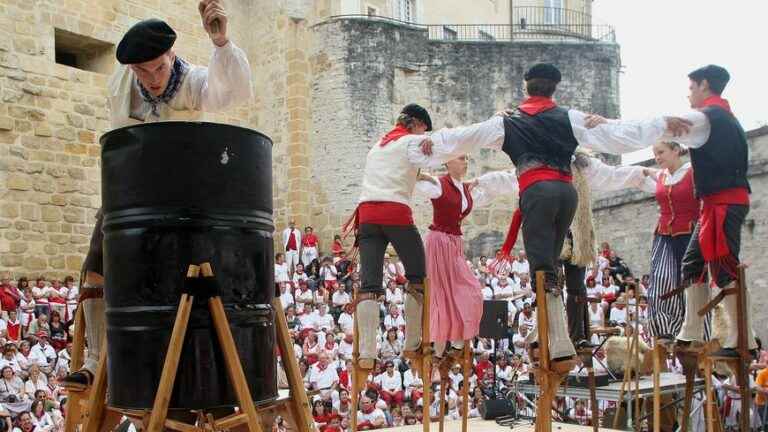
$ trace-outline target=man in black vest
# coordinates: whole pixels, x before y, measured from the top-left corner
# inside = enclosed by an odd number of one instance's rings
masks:
[[[679,344],[686,345],[703,341],[704,322],[698,315],[698,311],[705,306],[709,298],[707,277],[709,273],[720,289],[734,288],[739,260],[741,229],[749,209],[750,186],[747,179],[748,157],[748,145],[744,131],[731,111],[728,101],[720,97],[730,78],[726,68],[709,64],[690,73],[689,100],[694,110],[673,121],[685,134],[674,140],[690,148],[696,194],[703,202],[702,213],[683,260],[682,269],[683,285],[691,285],[686,291],[686,317],[681,331],[677,338]],[[618,153],[644,148],[662,140],[670,140],[664,128],[665,118],[660,117],[638,122],[608,121],[598,116],[587,117],[586,125],[598,143],[594,148],[600,151]],[[737,357],[737,304],[735,295],[727,295],[723,301],[729,325],[727,336],[720,342],[723,349],[715,355]],[[752,328],[750,302],[747,294],[747,317],[749,350],[757,348]]]

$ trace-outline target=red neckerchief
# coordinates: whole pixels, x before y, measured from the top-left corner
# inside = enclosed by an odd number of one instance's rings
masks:
[[[729,102],[725,99],[718,95],[714,95],[705,99],[701,104],[700,109],[709,106],[718,106],[722,108],[732,114],[732,111]]]
[[[328,365],[329,364],[323,364],[320,362],[318,362],[317,365],[318,368],[321,372],[327,369]]]
[[[551,109],[556,107],[555,102],[551,98],[539,96],[531,96],[522,102],[518,107],[519,110],[529,115],[534,116],[540,113]]]
[[[398,139],[402,137],[411,133],[408,129],[401,125],[397,125],[391,130],[382,137],[379,144],[383,147],[390,142]]]

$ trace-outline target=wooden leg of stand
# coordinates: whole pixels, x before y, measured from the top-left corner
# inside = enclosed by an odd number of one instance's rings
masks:
[[[686,381],[684,398],[683,413],[681,419],[681,430],[686,432],[689,422],[689,418],[691,410],[692,399],[695,376],[695,370],[684,370]],[[684,369],[690,369],[689,367]]]
[[[540,398],[537,405],[536,426],[536,432],[551,432],[551,414],[553,398],[552,389],[549,352],[549,330],[547,310],[547,300],[545,286],[545,275],[543,271],[536,271],[536,278],[537,321],[538,333],[539,369],[538,378],[538,382],[540,393]]]
[[[660,382],[661,360],[661,356],[664,351],[660,345],[656,337],[654,341],[653,360],[653,432],[660,432],[661,422],[661,405]]]
[[[640,418],[642,414],[641,411],[641,400],[639,392],[640,369],[639,360],[639,329],[640,331],[639,322],[639,317],[640,313],[639,309],[639,305],[635,304],[635,325],[633,333],[634,346],[633,359],[634,381],[635,386],[633,396],[635,407],[633,411],[634,418]],[[633,421],[635,431],[640,432],[640,422],[636,421]]]
[[[311,409],[298,365],[293,354],[293,344],[288,333],[288,328],[287,321],[282,308],[282,304],[279,298],[275,298],[272,303],[276,318],[276,331],[277,341],[290,390],[290,396],[296,415],[295,421],[299,432],[312,432],[314,428],[314,422],[311,416]]]
[[[748,431],[750,427],[750,409],[752,404],[751,391],[749,384],[749,376],[748,365],[750,361],[748,334],[747,321],[748,306],[747,303],[747,290],[745,270],[741,265],[738,269],[737,284],[737,289],[738,341],[738,345],[737,349],[740,356],[740,360],[737,367],[741,398],[740,430],[744,431]]]
[[[441,376],[440,388],[440,392],[439,423],[439,432],[444,432],[444,418],[446,413],[445,410],[445,406],[447,390],[447,382],[449,381]]]
[[[251,394],[229,326],[225,311],[220,297],[214,297],[209,300],[209,306],[213,320],[214,327],[222,349],[228,373],[238,399],[240,410],[245,413],[248,419],[248,430],[251,432],[262,432],[262,430],[260,418],[255,408]]]
[[[423,284],[422,319],[422,338],[421,343],[423,359],[422,362],[422,378],[424,386],[423,401],[423,432],[429,432],[430,426],[430,416],[432,373],[432,353],[430,341],[430,299],[429,280],[425,278]]]
[[[705,361],[705,401],[706,419],[707,423],[706,430],[710,432],[714,432],[714,420],[712,386],[712,362],[708,357]]]
[[[463,374],[462,397],[462,432],[467,432],[468,424],[469,396],[469,382],[471,366],[472,366],[470,340],[466,340],[464,343],[463,360],[462,370]]]
[[[85,338],[85,328],[86,324],[84,314],[84,309],[81,305],[76,308],[75,325],[75,332],[73,336],[72,350],[70,366],[70,372],[78,371],[82,368],[84,360]],[[85,393],[71,391],[68,396],[67,413],[65,428],[65,432],[74,432],[77,425],[81,420],[82,412],[81,401]]]
[[[628,382],[631,376],[631,367],[625,369],[620,389],[619,398],[617,402],[617,406],[615,414],[613,421],[612,428],[617,429],[619,426],[619,420],[621,407],[624,402]],[[634,348],[634,339],[629,339],[629,347],[625,361],[625,364],[631,365],[631,354]]]
[[[160,432],[163,430],[174,385],[185,336],[194,298],[194,297],[187,294],[182,294],[178,308],[161,375],[159,384],[156,393],[151,414],[148,428],[148,432]]]
[[[359,339],[358,318],[358,314],[355,312],[353,319],[353,338],[352,369],[350,378],[351,390],[351,402],[352,406],[350,412],[350,428],[352,432],[357,432],[357,427],[358,419],[357,414],[359,406],[359,398],[362,387],[358,381]],[[353,293],[354,299],[357,299],[358,293],[357,288]]]
[[[107,376],[106,363],[107,356],[106,343],[106,335],[102,335],[102,349],[95,377],[90,390],[88,405],[88,413],[83,428],[83,432],[99,432],[103,423],[105,418],[106,404]]]

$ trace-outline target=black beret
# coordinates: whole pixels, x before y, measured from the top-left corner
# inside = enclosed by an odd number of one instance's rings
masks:
[[[141,63],[152,60],[160,56],[172,48],[177,36],[173,29],[166,22],[154,18],[141,21],[137,23],[128,30],[118,45],[116,52],[116,58],[122,64],[134,64]]]
[[[524,76],[524,80],[526,81],[537,78],[546,79],[559,83],[561,80],[561,73],[558,68],[551,64],[547,63],[538,63],[533,66],[526,72]]]
[[[413,103],[407,105],[402,109],[401,113],[405,114],[420,120],[427,126],[427,131],[432,131],[432,122],[429,114],[427,110],[418,104]]]
[[[711,64],[695,70],[688,75],[690,79],[700,82],[705,78],[709,83],[711,90],[719,94],[723,91],[730,78],[729,72],[721,66]]]

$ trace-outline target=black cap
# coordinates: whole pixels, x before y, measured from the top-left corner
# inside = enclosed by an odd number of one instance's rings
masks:
[[[407,105],[402,109],[401,113],[408,115],[417,119],[423,122],[427,127],[427,131],[432,131],[432,123],[431,119],[427,110],[418,104],[413,103]]]
[[[558,68],[551,64],[547,63],[538,63],[533,66],[526,72],[524,76],[524,80],[526,81],[537,78],[550,80],[558,84],[561,80],[561,73]]]
[[[118,45],[116,52],[117,60],[122,64],[134,64],[141,63],[152,60],[160,56],[172,48],[177,36],[174,30],[165,22],[158,19],[153,18],[138,22],[127,31]]]

